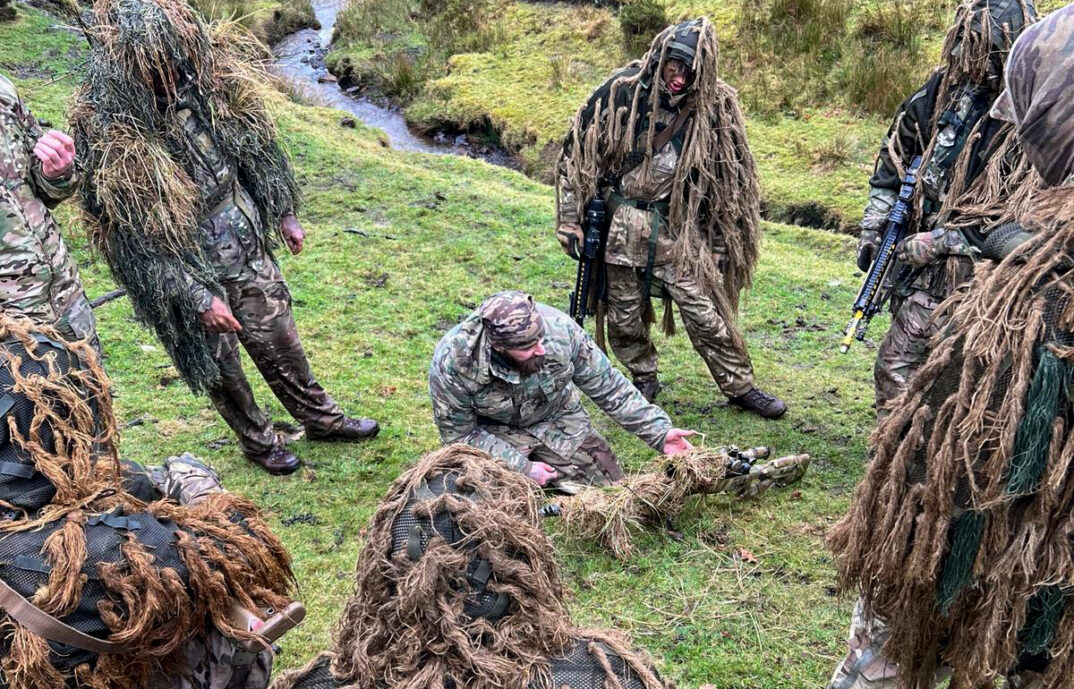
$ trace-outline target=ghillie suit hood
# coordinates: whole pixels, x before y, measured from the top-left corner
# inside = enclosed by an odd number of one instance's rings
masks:
[[[570,535],[597,541],[620,559],[626,560],[634,554],[633,533],[642,529],[661,529],[678,517],[691,497],[727,493],[739,497],[753,497],[773,486],[782,487],[799,480],[808,470],[810,455],[793,455],[743,467],[742,460],[747,456],[751,461],[768,457],[768,448],[759,448],[743,453],[736,448],[698,449],[677,455],[661,457],[652,469],[628,477],[620,483],[605,487],[589,487],[574,495],[556,499],[556,513],[563,519],[565,531]]]
[[[974,95],[982,105],[955,160],[947,162],[949,182],[934,224],[949,228],[972,228],[984,234],[1012,220],[1031,202],[1034,191],[1040,187],[1040,181],[1019,147],[1011,127],[1005,126],[990,135],[985,151],[979,145],[991,123],[987,109],[1003,89],[1003,65],[1014,41],[1037,17],[1034,0],[967,0],[958,7],[954,21],[947,33],[942,50],[943,64],[934,75],[939,82],[930,128],[931,137],[918,130],[916,137],[925,162],[919,175],[910,227],[918,226],[925,215],[927,168],[938,152],[952,115],[958,116],[960,105]],[[889,152],[900,177],[904,177],[910,162],[893,136]],[[981,170],[974,169],[977,156],[988,160]]]
[[[727,299],[725,314],[736,312],[740,290],[750,285],[758,254],[760,237],[759,184],[755,162],[748,145],[744,121],[735,90],[719,78],[717,66],[719,49],[715,32],[709,20],[704,18],[669,27],[656,36],[647,54],[614,74],[574,115],[557,167],[575,191],[578,217],[584,217],[584,207],[602,184],[602,178],[618,175],[631,160],[643,155],[642,165],[651,164],[653,142],[657,135],[656,118],[649,115],[659,108],[692,108],[693,114],[684,128],[685,136],[670,197],[668,228],[677,236],[673,258],[678,274],[693,277],[706,293],[716,293],[719,285]],[[662,82],[662,70],[668,59],[684,60],[693,74],[684,93],[672,97]],[[718,239],[727,247],[726,270],[721,272],[712,248]],[[557,202],[561,195],[557,176]]]
[[[118,645],[106,651],[49,642],[16,612],[0,612],[0,685],[12,689],[59,689],[64,688],[125,689],[146,687],[154,676],[178,674],[184,643],[208,633],[210,623],[228,637],[252,640],[250,631],[236,628],[229,615],[235,601],[249,609],[286,607],[292,581],[289,556],[250,501],[227,493],[212,494],[194,506],[183,507],[166,500],[147,503],[124,490],[128,483],[115,454],[116,432],[108,381],[91,346],[66,343],[57,331],[0,315],[0,396],[4,401],[3,426],[0,430],[0,498],[5,511],[0,518],[0,579],[40,610],[91,637]]]
[[[1074,7],[1067,6],[1027,31],[1015,45],[1007,68],[1009,100],[1020,144],[1031,154],[1046,184],[1019,221],[1035,234],[999,264],[983,264],[968,289],[940,307],[951,313],[951,326],[934,345],[933,352],[871,439],[874,456],[844,518],[831,532],[829,544],[838,560],[843,585],[860,588],[867,611],[884,618],[891,632],[883,654],[903,668],[911,688],[931,687],[940,662],[953,668],[959,687],[981,687],[1007,672],[1040,671],[1043,686],[1065,686],[1074,671],[1074,609],[1070,582],[1074,581],[1074,471],[1074,192],[1074,123],[1070,116],[1074,95],[1074,57],[1068,48],[1074,38]]]
[[[357,565],[357,585],[336,626],[332,652],[317,657],[306,668],[279,676],[271,689],[329,689],[339,687],[370,689],[559,689],[566,686],[576,689],[662,689],[663,685],[644,656],[632,651],[626,638],[614,632],[573,628],[569,619],[552,544],[539,525],[539,503],[530,481],[483,452],[463,445],[453,445],[428,455],[394,482],[373,517]]]
[[[259,242],[270,257],[281,217],[296,210],[298,187],[291,168],[278,144],[276,130],[260,92],[269,77],[262,67],[267,57],[260,43],[235,23],[206,25],[184,0],[97,0],[90,34],[93,42],[83,84],[75,96],[71,117],[78,154],[86,173],[80,195],[92,244],[104,255],[116,280],[127,289],[138,319],[153,327],[184,379],[195,393],[213,387],[220,378],[207,344],[198,306],[186,290],[186,279],[197,280],[218,296],[223,294],[201,244],[199,224],[210,208],[196,182],[196,166],[204,164],[199,151],[186,134],[179,113],[181,104],[203,121],[217,150],[232,158],[239,184],[250,194],[259,215]]]

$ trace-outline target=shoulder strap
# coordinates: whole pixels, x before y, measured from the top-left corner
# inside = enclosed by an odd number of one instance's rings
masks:
[[[654,154],[661,150],[682,128],[693,111],[693,107],[685,107],[680,110],[671,124],[654,137],[652,148]]]
[[[99,654],[119,654],[127,651],[126,645],[99,639],[88,635],[64,623],[33,605],[0,578],[0,607],[20,625],[45,639]]]

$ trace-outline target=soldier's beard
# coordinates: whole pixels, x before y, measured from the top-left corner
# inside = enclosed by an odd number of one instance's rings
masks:
[[[530,375],[536,373],[543,367],[545,359],[545,355],[534,355],[528,359],[521,361],[512,360],[512,363],[517,370],[524,375]]]

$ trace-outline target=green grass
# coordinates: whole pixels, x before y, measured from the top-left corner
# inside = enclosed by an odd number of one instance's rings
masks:
[[[193,397],[173,377],[167,358],[151,333],[134,323],[128,301],[119,300],[99,309],[99,328],[115,390],[118,419],[147,421],[122,432],[124,457],[149,464],[187,449],[215,464],[230,489],[258,501],[292,552],[309,620],[285,638],[277,667],[296,667],[327,644],[329,631],[352,587],[352,572],[367,520],[385,489],[401,470],[438,444],[425,387],[431,351],[441,334],[494,290],[522,287],[562,308],[575,271],[554,240],[552,190],[526,176],[466,159],[394,152],[382,146],[375,130],[340,128],[338,114],[280,100],[278,121],[308,197],[302,218],[309,233],[306,252],[280,260],[291,287],[299,329],[318,378],[348,411],[380,418],[384,430],[376,440],[359,446],[297,442],[292,447],[311,467],[291,477],[273,478],[244,461],[233,443],[209,446],[232,435],[204,398]],[[717,497],[691,507],[677,525],[683,540],[652,534],[639,539],[638,558],[623,564],[587,544],[554,535],[577,623],[620,626],[654,655],[663,673],[685,686],[801,688],[823,684],[841,650],[851,604],[833,597],[833,570],[822,534],[842,513],[861,468],[872,419],[871,348],[857,347],[847,357],[837,354],[837,341],[857,288],[851,238],[768,224],[756,286],[744,296],[741,320],[755,363],[757,383],[787,399],[791,412],[772,423],[729,408],[684,335],[658,339],[665,392],[661,401],[679,424],[704,432],[707,444],[774,445],[779,453],[809,452],[815,462],[802,484],[744,504]],[[78,60],[79,38],[48,28],[54,21],[23,8],[16,25],[0,25],[0,64],[7,75],[32,67],[50,74],[15,78],[35,112],[59,124],[73,82],[46,83]],[[804,121],[776,122],[770,149],[754,138],[759,157],[793,165],[795,137],[807,138]],[[86,252],[77,224],[68,229],[91,298],[113,287],[102,263]],[[595,412],[595,419],[631,470],[644,466],[652,452]],[[254,373],[254,391],[278,421],[289,418]],[[848,144],[853,165],[867,165],[869,143]],[[314,515],[317,524],[284,523],[298,515]],[[804,175],[795,184],[825,185]],[[876,322],[872,334],[877,340],[886,323]]]

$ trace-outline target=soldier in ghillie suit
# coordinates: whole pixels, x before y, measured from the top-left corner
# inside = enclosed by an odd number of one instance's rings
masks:
[[[1003,88],[1003,64],[1013,40],[1037,17],[1032,0],[970,0],[959,7],[943,47],[944,64],[899,109],[878,156],[859,241],[858,268],[868,271],[907,170],[915,157],[922,157],[908,226],[910,234],[897,249],[891,307],[894,319],[878,351],[874,370],[878,416],[884,416],[884,406],[900,394],[928,354],[928,342],[943,325],[933,317],[937,306],[972,276],[975,259],[1001,259],[1023,240],[1011,222],[1016,211],[1027,203],[1038,184],[1008,125],[990,116],[989,109]]]
[[[358,440],[374,436],[379,428],[373,420],[348,418],[315,379],[296,331],[289,292],[272,251],[281,239],[297,255],[305,236],[294,215],[299,190],[260,92],[265,80],[259,43],[235,24],[206,26],[183,0],[99,0],[94,7],[93,44],[84,85],[76,96],[72,117],[78,150],[88,169],[81,198],[93,243],[106,258],[117,281],[126,286],[138,318],[154,328],[182,377],[194,392],[205,392],[239,438],[239,447],[248,458],[272,473],[291,473],[301,462],[277,438],[269,418],[256,403],[242,367],[238,347],[242,343],[275,395],[314,439]]]
[[[543,486],[548,484],[566,492],[575,492],[581,484],[606,485],[624,476],[612,447],[594,428],[579,399],[582,392],[615,421],[658,451],[671,455],[692,447],[686,438],[694,433],[673,428],[667,413],[644,398],[595,345],[589,336],[567,315],[551,307],[535,303],[530,295],[512,290],[492,295],[473,313],[443,337],[434,351],[429,377],[434,419],[444,444],[460,442],[484,450]]]
[[[656,350],[649,335],[654,311],[649,297],[660,292],[664,298],[664,330],[674,333],[673,301],[677,305],[688,335],[722,392],[736,405],[772,419],[785,413],[785,403],[753,386],[752,365],[743,337],[735,325],[740,291],[750,285],[758,254],[760,235],[758,178],[735,91],[717,76],[718,43],[708,19],[697,19],[661,31],[646,56],[613,74],[580,108],[564,141],[557,176],[557,237],[566,253],[577,260],[584,236],[579,223],[591,198],[606,198],[610,219],[603,259],[606,281],[605,293],[597,298],[597,341],[603,346],[604,326],[614,355],[629,369],[638,388],[653,402],[659,391]]]
[[[78,186],[74,142],[65,134],[55,130],[45,132],[21,100],[11,82],[0,75],[0,174],[3,178],[0,205],[0,309],[10,315],[22,315],[42,324],[56,326],[68,340],[86,339],[99,349],[93,312],[85,293],[75,263],[49,209],[75,193]]]
[[[267,685],[272,653],[247,652],[238,642],[259,640],[250,627],[236,622],[235,608],[283,610],[293,583],[289,557],[251,502],[222,490],[217,475],[190,456],[169,459],[164,466],[150,470],[117,459],[115,423],[109,391],[111,387],[89,342],[66,343],[58,330],[0,316],[0,521],[0,688],[21,689],[254,689]]]
[[[999,264],[981,264],[968,288],[943,306],[951,319],[935,348],[872,439],[874,457],[846,515],[829,536],[844,586],[862,592],[850,639],[851,651],[834,676],[831,689],[891,687],[930,689],[948,673],[953,689],[991,686],[998,677],[1009,675],[1009,687],[1068,687],[1074,672],[1074,548],[1070,538],[1074,508],[1074,397],[1071,392],[1074,374],[1074,98],[1074,6],[1066,6],[1025,31],[1012,48],[1006,68],[1006,88],[992,112],[1010,121],[1023,152],[1043,181],[1030,207],[1019,213],[1019,226],[1029,237]]]
[[[580,629],[571,623],[551,541],[539,528],[539,503],[527,480],[480,451],[456,444],[429,455],[394,482],[374,515],[358,560],[356,587],[336,625],[331,651],[315,658],[307,667],[280,675],[271,689],[414,689],[430,687],[480,689],[608,689],[663,689],[664,685],[645,655],[632,650],[626,636],[610,630]]]

